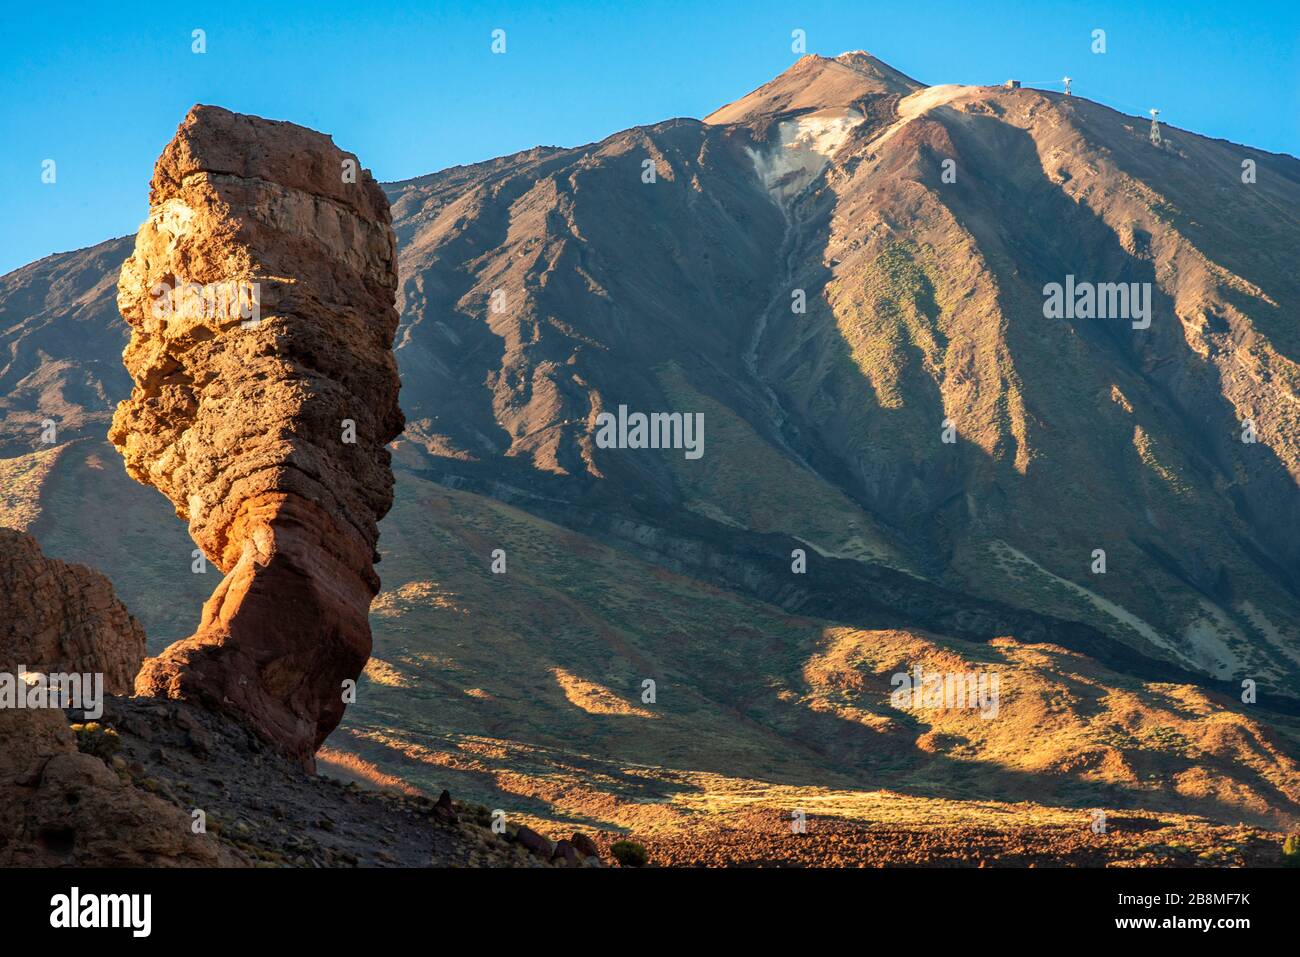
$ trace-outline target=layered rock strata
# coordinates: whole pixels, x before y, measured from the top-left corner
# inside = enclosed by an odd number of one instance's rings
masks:
[[[390,508],[393,482],[387,445],[403,428],[392,340],[397,326],[395,242],[387,201],[370,174],[322,134],[291,124],[196,105],[157,161],[151,185],[150,213],[119,276],[118,308],[133,330],[123,359],[135,383],[131,397],[119,405],[109,434],[133,477],[168,496],[205,558],[226,575],[204,607],[198,631],[146,662],[136,682],[136,693],[196,700],[240,716],[271,741],[306,764],[345,711],[343,684],[359,675],[372,648],[367,609],[380,584],[374,569],[379,520]]]

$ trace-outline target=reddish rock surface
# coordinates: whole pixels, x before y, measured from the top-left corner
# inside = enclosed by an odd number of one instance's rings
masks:
[[[118,306],[133,332],[123,358],[136,386],[115,413],[110,439],[123,455],[129,475],[167,495],[208,559],[226,575],[205,606],[197,632],[145,663],[136,684],[136,693],[190,699],[237,714],[282,749],[311,767],[314,751],[343,716],[342,681],[358,677],[371,651],[368,607],[380,584],[373,569],[378,521],[390,508],[393,482],[386,444],[403,429],[392,343],[397,324],[395,240],[385,197],[369,173],[322,134],[294,125],[196,105],[156,164],[151,187],[151,209],[119,278]],[[233,288],[260,290],[260,319],[250,323],[236,310],[203,310],[177,295],[169,315],[160,291],[179,289],[195,283],[208,292]]]
[[[145,632],[116,597],[108,579],[93,570],[46,557],[34,539],[22,532],[0,527],[0,669],[9,671],[24,666],[32,672],[103,673],[105,693],[129,694],[145,653]]]
[[[243,859],[233,850],[196,839],[185,812],[124,780],[108,763],[116,737],[96,729],[87,742],[102,749],[103,755],[83,753],[63,711],[56,708],[0,708],[0,866],[82,864],[135,866],[151,864],[190,865],[238,864]],[[105,693],[128,693],[144,655],[145,634],[115,596],[109,581],[96,571],[45,557],[34,540],[22,533],[0,527],[0,671],[103,673]]]

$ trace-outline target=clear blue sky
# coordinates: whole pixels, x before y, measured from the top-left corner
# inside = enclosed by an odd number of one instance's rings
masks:
[[[1158,105],[1171,125],[1276,151],[1300,154],[1300,4],[1297,0],[1022,2],[769,2],[518,2],[435,4],[352,2],[74,5],[6,0],[0,30],[0,274],[46,255],[134,232],[147,211],[147,184],[155,158],[195,101],[299,123],[330,133],[384,181],[403,179],[539,145],[578,145],[631,126],[677,116],[700,116],[752,89],[791,65],[790,31],[806,30],[808,52],[830,55],[862,48],[925,83],[990,83],[1016,76],[1031,85],[1072,75],[1076,93],[1133,112]],[[505,28],[508,52],[493,56],[490,33]],[[1091,31],[1106,30],[1107,53],[1091,54]],[[191,53],[191,30],[206,30],[207,53]],[[57,183],[41,183],[42,160],[56,160]]]

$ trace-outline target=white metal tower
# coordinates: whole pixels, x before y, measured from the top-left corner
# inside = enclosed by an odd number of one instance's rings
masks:
[[[1071,96],[1070,83],[1071,85],[1071,78],[1067,76],[1063,77],[1064,87],[1064,93],[1067,97]]]
[[[1152,107],[1149,111],[1152,118],[1152,123],[1150,131],[1150,142],[1157,146],[1161,145],[1161,135],[1157,117],[1160,111]]]

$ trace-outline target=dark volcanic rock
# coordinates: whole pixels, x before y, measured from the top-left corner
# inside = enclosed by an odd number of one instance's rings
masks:
[[[515,837],[521,845],[544,860],[550,860],[554,853],[554,845],[549,839],[539,834],[527,826],[520,826]]]

